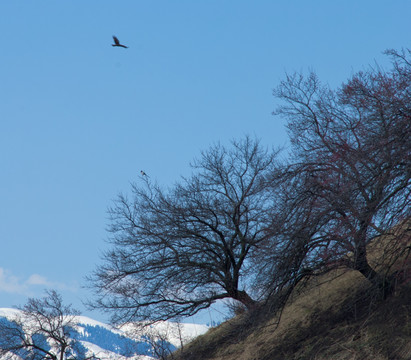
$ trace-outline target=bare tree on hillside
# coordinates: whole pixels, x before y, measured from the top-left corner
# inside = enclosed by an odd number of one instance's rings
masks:
[[[319,275],[322,263],[318,256],[317,245],[321,244],[325,239],[323,231],[329,220],[329,213],[318,207],[317,201],[309,194],[301,194],[300,189],[306,181],[304,173],[296,173],[285,167],[274,182],[276,205],[272,213],[273,221],[269,239],[253,253],[253,260],[258,271],[256,283],[263,298],[269,302],[270,310],[274,312],[282,309],[295,288],[301,281],[305,281],[314,274]],[[328,265],[332,259],[328,259]]]
[[[99,359],[93,355],[87,357],[86,350],[81,343],[73,338],[74,330],[76,325],[74,320],[76,315],[80,314],[70,306],[63,305],[61,296],[56,292],[52,290],[47,292],[46,296],[40,299],[30,298],[24,306],[19,308],[20,312],[17,312],[14,319],[0,318],[0,355],[12,359],[16,355],[26,360],[38,360],[42,359],[59,360],[78,360]]]
[[[132,185],[133,199],[120,195],[110,211],[113,249],[104,255],[105,264],[99,267],[90,281],[96,291],[97,299],[91,306],[113,312],[113,322],[128,320],[163,320],[192,315],[208,307],[217,300],[227,298],[235,299],[249,308],[255,305],[256,300],[250,292],[255,278],[255,270],[249,259],[257,248],[266,242],[269,235],[267,230],[272,224],[272,207],[275,200],[272,196],[272,183],[266,179],[276,170],[276,152],[265,151],[259,143],[248,138],[232,143],[232,148],[217,145],[202,153],[200,158],[192,164],[194,174],[166,191],[144,178],[144,187]]]
[[[366,246],[379,235],[389,234],[394,225],[399,224],[411,216],[411,68],[408,51],[400,53],[390,50],[389,54],[394,56],[393,68],[389,71],[373,69],[357,73],[336,92],[322,85],[313,72],[307,78],[297,73],[287,77],[273,93],[285,102],[276,113],[288,117],[288,127],[294,151],[289,173],[300,179],[294,191],[294,201],[305,207],[309,203],[312,209],[306,213],[313,216],[315,226],[306,234],[304,242],[305,261],[313,261],[319,264],[331,264],[337,259],[344,259],[345,265],[358,271],[385,294],[390,289],[389,281],[371,265]],[[394,248],[399,237],[393,232],[389,247]],[[300,226],[300,219],[296,218],[295,225]],[[317,222],[319,213],[321,221]]]

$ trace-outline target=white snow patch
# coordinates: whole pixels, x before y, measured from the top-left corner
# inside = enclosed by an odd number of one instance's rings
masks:
[[[0,308],[0,315],[1,317],[5,317],[10,320],[21,314],[21,311],[17,309],[9,308]]]
[[[209,327],[205,325],[190,323],[181,323],[166,321],[162,321],[142,328],[141,323],[130,323],[124,324],[121,328],[126,336],[137,340],[144,336],[150,336],[156,339],[160,338],[165,339],[177,348],[193,340],[194,338],[207,332]]]
[[[87,355],[90,356],[93,354],[99,358],[101,360],[125,360],[129,359],[136,360],[154,360],[154,358],[149,356],[143,355],[137,355],[130,357],[126,357],[112,352],[101,348],[98,346],[92,343],[85,341],[81,341],[84,346],[88,349]]]

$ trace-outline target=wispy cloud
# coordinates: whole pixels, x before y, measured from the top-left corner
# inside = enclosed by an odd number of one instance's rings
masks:
[[[21,282],[21,279],[15,276],[8,271],[2,268],[0,268],[0,291],[12,294],[16,294],[27,295],[27,290],[28,292],[27,286],[23,285],[25,284]]]
[[[15,294],[29,296],[33,296],[34,292],[40,288],[42,289],[46,288],[59,290],[76,292],[79,286],[75,285],[68,285],[61,282],[51,281],[45,277],[36,273],[32,274],[26,278],[22,278],[14,275],[10,271],[0,267],[0,292],[4,292],[10,294]]]
[[[48,287],[52,286],[52,283],[49,281],[44,277],[38,274],[33,274],[29,276],[30,277],[26,280],[26,284],[29,285],[42,285]]]

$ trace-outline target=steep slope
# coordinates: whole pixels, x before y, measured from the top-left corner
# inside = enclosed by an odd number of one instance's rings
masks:
[[[281,314],[275,313],[270,303],[261,306],[253,311],[241,314],[200,336],[182,350],[177,350],[173,358],[179,360],[363,360],[411,360],[411,229],[408,221],[395,228],[391,235],[381,236],[370,243],[367,249],[371,263],[378,272],[387,274],[395,280],[393,293],[383,300],[381,294],[372,289],[369,283],[359,272],[347,269],[332,270],[325,274],[317,274],[295,288]]]
[[[269,305],[251,313],[242,314],[197,338],[175,357],[180,360],[210,359],[215,360],[330,360],[352,360],[356,359],[393,360],[411,359],[411,286],[407,284],[398,287],[395,293],[384,301],[380,301],[370,289],[366,280],[354,271],[339,271],[311,280],[311,285],[304,289],[298,289],[289,303],[285,308],[279,320],[277,315],[270,312]]]

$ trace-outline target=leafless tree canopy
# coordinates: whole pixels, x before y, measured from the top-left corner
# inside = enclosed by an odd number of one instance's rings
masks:
[[[176,317],[193,315],[200,310],[208,307],[218,299],[233,298],[252,308],[256,301],[252,291],[257,271],[251,259],[255,250],[266,242],[269,235],[268,229],[272,224],[272,209],[275,199],[272,195],[272,182],[268,180],[276,170],[276,152],[268,152],[256,141],[247,138],[233,143],[231,148],[217,145],[202,153],[200,158],[192,163],[193,175],[165,191],[146,177],[142,179],[144,186],[133,184],[132,189],[132,199],[120,195],[110,211],[113,249],[105,254],[105,264],[98,268],[91,280],[99,299],[91,305],[98,308],[113,310],[113,321],[135,320],[164,320]]]
[[[311,272],[342,266],[357,270],[385,296],[391,289],[390,279],[371,263],[367,251],[368,244],[380,235],[391,235],[382,254],[392,262],[397,256],[398,243],[404,240],[404,231],[409,231],[411,180],[411,52],[390,50],[386,54],[392,57],[392,67],[388,70],[373,68],[355,74],[337,90],[332,90],[322,84],[314,73],[288,75],[274,91],[274,95],[284,101],[275,113],[287,119],[292,151],[288,164],[279,167],[275,152],[270,153],[262,149],[258,142],[248,139],[233,143],[230,149],[218,145],[205,152],[192,165],[194,174],[166,191],[142,176],[143,186],[132,185],[132,199],[120,195],[111,211],[112,250],[105,254],[105,264],[98,268],[91,280],[98,297],[93,307],[112,310],[116,321],[149,319],[153,321],[192,315],[219,299],[232,298],[251,309],[260,298],[279,298],[278,304],[283,304],[294,285]]]
[[[410,217],[411,167],[411,68],[409,60],[409,51],[400,53],[391,50],[386,52],[394,57],[392,70],[370,69],[356,74],[335,92],[322,85],[314,72],[306,77],[300,74],[288,75],[273,93],[285,102],[275,113],[287,117],[289,132],[294,151],[289,171],[300,181],[294,193],[294,200],[306,206],[312,204],[314,225],[321,225],[305,239],[306,258],[329,264],[338,259],[344,259],[345,265],[359,271],[375,285],[384,287],[385,280],[370,266],[367,254],[367,244],[378,235],[385,234],[396,224]],[[301,221],[297,218],[297,229]]]
[[[79,360],[98,359],[94,356],[87,356],[85,349],[80,342],[75,340],[72,336],[75,326],[74,317],[80,313],[71,307],[63,304],[61,296],[56,292],[52,290],[47,292],[47,296],[40,299],[30,298],[26,304],[20,308],[21,312],[12,319],[0,318],[0,354],[6,358],[13,358],[13,355],[17,355],[26,360],[38,360],[42,359],[59,360]]]

